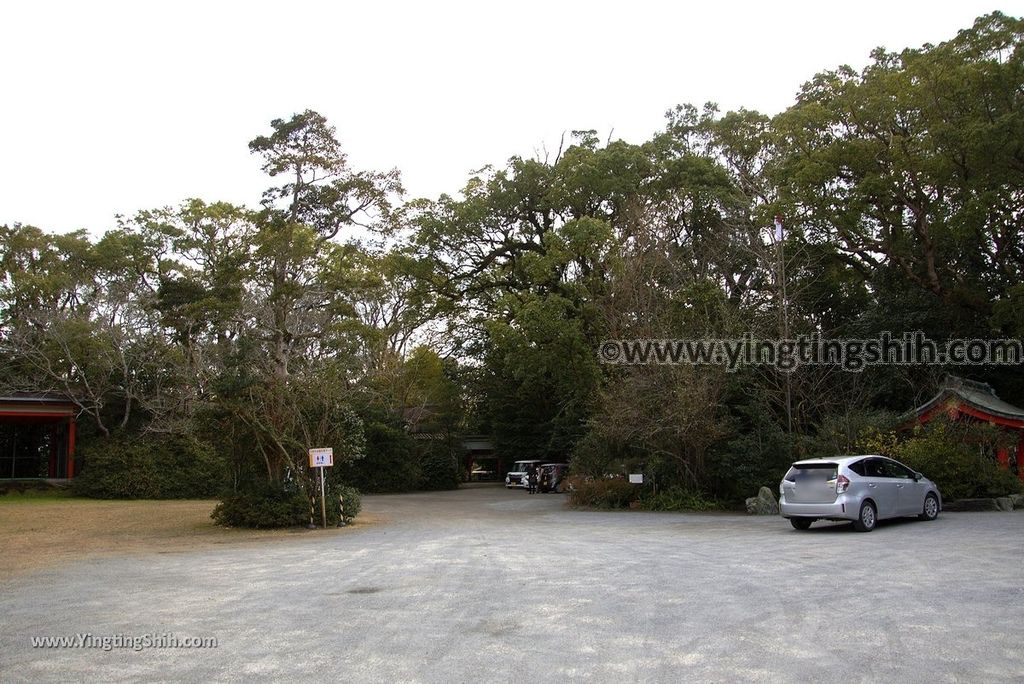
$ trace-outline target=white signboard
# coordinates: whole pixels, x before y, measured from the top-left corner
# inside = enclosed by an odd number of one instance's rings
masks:
[[[632,484],[643,484],[643,474],[642,473],[638,474],[629,474],[629,482]]]
[[[315,448],[309,450],[309,463],[310,467],[318,467],[333,466],[333,448]]]

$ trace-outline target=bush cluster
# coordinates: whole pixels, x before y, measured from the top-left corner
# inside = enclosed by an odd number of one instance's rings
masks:
[[[701,488],[713,494],[715,498],[738,503],[755,494],[761,486],[776,487],[798,453],[796,440],[785,432],[761,402],[754,400],[748,400],[734,408],[731,418],[735,429],[735,436],[711,449],[707,458],[706,482],[701,483]]]
[[[604,509],[637,508],[650,511],[704,511],[722,509],[723,505],[718,501],[698,492],[682,487],[673,487],[654,492],[650,489],[629,482],[622,478],[595,478],[575,476],[568,479],[569,501],[571,506]]]
[[[347,523],[355,518],[361,511],[362,499],[360,491],[353,487],[344,485],[338,486],[336,484],[335,489],[336,493],[341,495],[344,499],[344,518]]]
[[[639,500],[640,488],[621,478],[598,478],[594,479],[577,477],[573,477],[568,480],[569,494],[569,502],[571,506],[607,509],[629,508],[631,503]]]
[[[438,446],[427,451],[421,458],[422,473],[418,488],[426,491],[435,490],[449,490],[458,488],[460,481],[460,475],[456,461],[444,446]]]
[[[379,421],[368,421],[363,424],[366,444],[365,454],[362,458],[345,462],[339,465],[346,480],[364,492],[381,493],[392,493],[412,491],[418,488],[422,475],[422,469],[415,452],[415,443],[408,433],[399,427]]]
[[[263,528],[274,528],[304,526],[311,523],[320,525],[320,502],[318,497],[312,497],[301,491],[265,485],[229,494],[216,506],[211,516],[218,524],[232,527]],[[328,526],[337,525],[341,516],[340,496],[344,498],[344,518],[347,523],[355,518],[361,510],[361,497],[359,491],[349,486],[335,484],[327,487],[326,508]]]
[[[939,425],[933,429],[901,442],[895,447],[893,456],[910,467],[922,473],[937,484],[943,497],[948,500],[967,498],[992,498],[1022,492],[1022,483],[1015,475],[999,466],[994,459],[982,453],[981,444],[960,441],[950,428]]]
[[[723,508],[721,503],[700,493],[679,487],[673,487],[656,492],[645,492],[640,499],[640,508],[652,511],[700,511],[717,510]]]
[[[225,496],[210,515],[217,524],[233,527],[264,528],[286,527],[310,524],[312,515],[309,498],[301,492],[291,491],[267,488],[245,490]]]
[[[94,440],[82,449],[83,469],[72,482],[72,490],[76,495],[95,498],[150,499],[193,498],[211,498],[224,490],[227,468],[222,458],[210,448],[196,441],[177,436],[146,436],[130,435]]]
[[[448,450],[447,445],[429,442],[417,443],[403,428],[380,421],[367,421],[365,425],[366,451],[362,458],[340,464],[341,473],[345,480],[364,492],[373,493],[395,493],[422,490],[440,490],[457,488],[459,484],[459,473],[456,461]]]

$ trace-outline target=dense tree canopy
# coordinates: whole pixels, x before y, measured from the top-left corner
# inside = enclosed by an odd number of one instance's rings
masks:
[[[398,172],[352,170],[332,126],[316,111],[276,120],[248,145],[274,183],[255,208],[191,199],[176,207],[140,211],[98,239],[81,232],[60,235],[17,224],[0,228],[3,383],[10,390],[56,390],[72,396],[100,439],[120,432],[188,435],[226,454],[236,488],[252,480],[312,491],[304,453],[308,447],[332,443],[343,461],[379,454],[394,474],[386,488],[414,487],[425,475],[407,461],[426,456],[408,435],[429,432],[456,459],[460,432],[488,432],[506,457],[573,458],[579,472],[603,473],[634,462],[668,480],[727,497],[766,480],[778,465],[885,410],[903,412],[934,388],[945,367],[877,367],[856,374],[829,367],[803,367],[788,375],[771,368],[606,366],[599,363],[597,348],[604,339],[780,336],[785,332],[844,337],[922,330],[937,338],[1024,335],[1024,22],[994,12],[944,43],[893,53],[878,49],[860,73],[846,66],[817,74],[778,116],[682,105],[668,112],[664,129],[642,143],[600,139],[595,131],[575,131],[553,159],[514,158],[474,174],[459,192],[434,199],[404,198]],[[995,382],[1006,399],[1024,401],[1024,377],[1019,368],[968,372]],[[365,481],[374,470],[349,466],[347,476]],[[786,232],[777,240],[771,224],[782,216]]]

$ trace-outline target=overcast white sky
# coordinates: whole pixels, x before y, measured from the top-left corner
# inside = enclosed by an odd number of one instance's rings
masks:
[[[774,114],[790,104],[798,88],[816,72],[845,63],[861,69],[875,46],[899,49],[947,39],[993,9],[1020,15],[1024,4],[1005,0],[941,2],[701,2],[505,2],[239,2],[33,2],[7,2],[0,12],[0,223],[22,222],[59,232],[83,227],[98,234],[114,225],[114,214],[173,204],[189,197],[256,205],[267,182],[246,143],[269,129],[269,121],[312,107],[334,124],[355,168],[399,168],[411,197],[458,192],[472,169],[557,145],[562,131],[591,128],[639,143],[662,127],[664,111],[679,103],[717,101],[724,111],[742,106]]]

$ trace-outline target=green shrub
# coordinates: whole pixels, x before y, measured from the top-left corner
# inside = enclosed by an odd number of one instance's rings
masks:
[[[756,493],[761,486],[777,487],[783,476],[796,456],[795,442],[773,419],[767,410],[758,404],[744,404],[737,408],[735,418],[737,436],[724,443],[716,445],[709,454],[707,461],[707,489],[717,497],[729,501],[740,502]]]
[[[428,449],[421,459],[422,469],[422,476],[420,482],[420,490],[447,490],[459,488],[460,478],[457,462],[444,445],[435,445]]]
[[[378,421],[367,421],[364,426],[366,444],[363,458],[344,463],[339,466],[345,479],[364,492],[389,493],[412,491],[419,488],[423,473],[419,457],[416,453],[414,441],[404,429]]]
[[[293,489],[263,485],[224,496],[210,516],[219,524],[232,527],[261,528],[273,528],[305,526],[311,523],[321,525],[320,495],[311,496]],[[325,504],[328,526],[338,525],[340,515],[339,493],[344,497],[344,511],[346,523],[355,518],[361,510],[361,496],[357,489],[344,485],[328,484]]]
[[[640,493],[639,487],[619,478],[613,479],[592,479],[575,477],[569,479],[569,502],[571,506],[607,509],[628,508],[631,503],[638,500]]]
[[[993,458],[984,454],[983,449],[995,449],[1002,438],[986,426],[965,427],[937,422],[917,431],[914,436],[896,443],[892,455],[910,467],[922,473],[937,484],[944,498],[950,500],[965,498],[987,498],[1022,492],[1022,485],[1019,479],[1010,472],[1001,468]]]
[[[355,518],[361,510],[362,499],[360,491],[354,487],[343,485],[338,485],[334,487],[334,495],[341,495],[344,500],[344,513],[345,521],[348,522]],[[328,487],[329,494],[332,487]]]
[[[224,488],[227,468],[222,459],[207,446],[184,437],[163,435],[120,435],[110,438],[93,440],[82,449],[83,469],[71,483],[75,495],[95,498],[158,499],[181,498],[206,498],[218,495]]]
[[[289,527],[309,524],[311,519],[310,499],[301,492],[291,492],[267,487],[239,492],[225,496],[210,515],[217,524],[233,527],[264,528]]]
[[[652,511],[704,511],[721,509],[722,505],[718,501],[708,498],[700,493],[677,487],[669,488],[656,493],[648,492],[640,497],[640,508]]]
[[[588,478],[599,478],[610,472],[622,472],[623,461],[630,456],[628,449],[603,435],[601,430],[595,425],[578,441],[571,454],[571,472],[576,475]]]
[[[342,478],[364,492],[373,493],[392,493],[422,490],[444,490],[458,488],[460,478],[457,461],[448,450],[447,444],[433,441],[417,442],[403,429],[380,420],[365,422],[366,451],[362,458],[341,464],[338,472]]]

